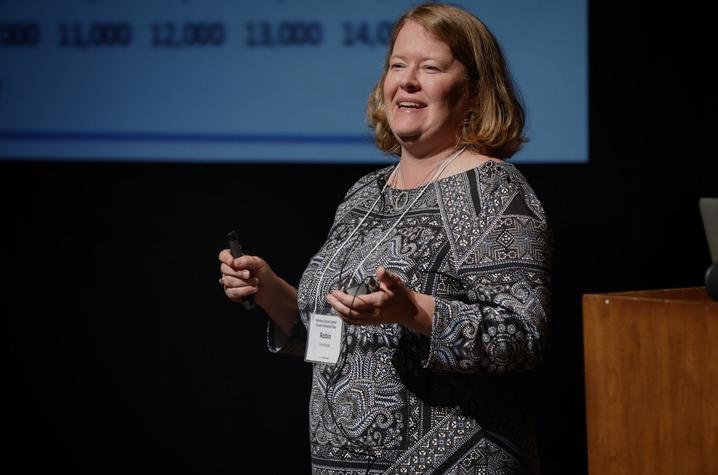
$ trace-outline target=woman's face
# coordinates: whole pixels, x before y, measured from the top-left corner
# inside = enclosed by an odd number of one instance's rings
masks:
[[[433,38],[419,23],[408,21],[400,30],[395,42],[389,62],[389,66],[383,86],[385,114],[392,131],[402,146],[418,143],[427,144],[431,149],[454,146],[468,108],[468,95],[465,68],[453,55],[447,44]]]

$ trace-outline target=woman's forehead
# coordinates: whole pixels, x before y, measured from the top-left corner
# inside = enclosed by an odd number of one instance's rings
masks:
[[[453,53],[448,45],[434,36],[420,24],[412,20],[408,20],[400,29],[393,47],[391,55],[394,56],[416,52],[420,52],[431,53],[431,56],[439,55],[453,57]]]

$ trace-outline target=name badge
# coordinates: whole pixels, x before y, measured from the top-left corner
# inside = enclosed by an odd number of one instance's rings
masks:
[[[332,315],[316,314],[311,314],[309,327],[305,357],[305,361],[329,364],[334,364],[338,361],[341,349],[343,329],[344,322],[340,317]]]

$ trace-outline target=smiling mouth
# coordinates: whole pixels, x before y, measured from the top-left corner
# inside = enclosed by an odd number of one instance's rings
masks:
[[[418,109],[422,109],[426,107],[426,105],[421,103],[405,101],[400,101],[397,105],[399,109],[410,109],[414,110]]]

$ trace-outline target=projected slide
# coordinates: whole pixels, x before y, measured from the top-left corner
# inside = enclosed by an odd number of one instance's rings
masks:
[[[348,1],[314,0],[62,0],[0,0],[0,159],[176,161],[209,162],[258,161],[283,162],[374,162],[388,158],[375,149],[365,118],[366,98],[379,78],[393,23],[404,10],[418,2],[383,0]],[[475,0],[457,2],[481,17],[501,42],[527,107],[529,142],[515,160],[534,163],[587,161],[587,25],[586,0]]]

